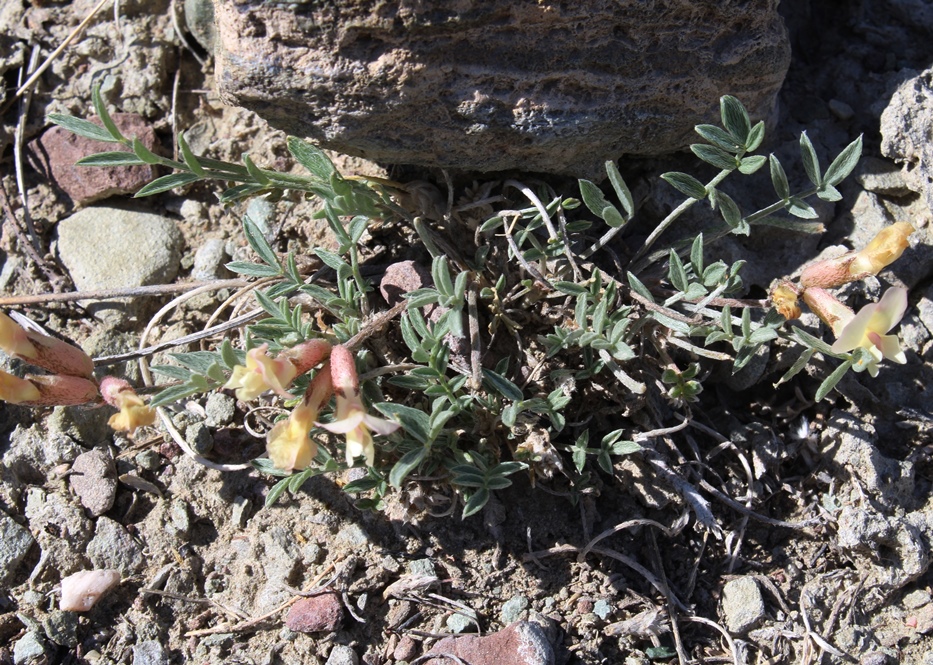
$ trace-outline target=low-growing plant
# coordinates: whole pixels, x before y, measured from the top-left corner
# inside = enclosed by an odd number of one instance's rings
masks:
[[[280,197],[291,191],[320,199],[320,213],[334,234],[337,249],[309,248],[322,269],[306,275],[293,254],[281,256],[251,219],[243,217],[243,233],[258,260],[227,265],[242,276],[264,280],[254,295],[265,316],[246,326],[244,349],[225,339],[212,350],[172,354],[177,364],[152,367],[166,380],[146,408],[134,402],[125,411],[166,407],[197,394],[228,389],[247,405],[271,390],[289,410],[266,434],[268,456],[252,461],[259,471],[282,478],[268,494],[267,504],[321,473],[336,473],[363,461],[367,473],[343,486],[366,508],[380,508],[387,491],[418,482],[430,483],[463,504],[462,516],[474,514],[519,471],[530,470],[535,478],[562,478],[573,499],[598,473],[613,474],[617,459],[645,450],[647,407],[664,401],[687,422],[712,363],[730,362],[734,373],[743,369],[763,346],[778,340],[801,349],[798,360],[777,384],[791,380],[817,353],[843,361],[816,390],[816,400],[824,398],[848,370],[877,372],[881,360],[906,361],[891,330],[905,311],[906,292],[895,289],[856,315],[827,290],[876,273],[901,255],[912,229],[904,223],[887,228],[865,249],[807,267],[797,281],[780,280],[767,301],[740,299],[742,260],[731,264],[707,257],[710,243],[728,234],[748,235],[761,224],[807,234],[823,231],[809,199],[840,200],[838,185],[851,173],[861,154],[861,137],[847,146],[824,171],[806,132],[800,136],[800,160],[811,185],[794,193],[778,158],[755,154],[765,137],[764,123],[753,124],[740,101],[727,95],[720,100],[722,126],[698,125],[695,130],[705,142],[690,146],[695,156],[719,171],[705,183],[687,173],[665,173],[660,177],[685,197],[629,257],[617,257],[610,242],[633,223],[640,211],[615,162],[605,162],[610,194],[589,180],[579,179],[579,197],[559,194],[543,183],[503,182],[500,196],[465,203],[459,213],[499,203],[469,234],[456,226],[458,209],[449,210],[437,228],[399,203],[404,185],[342,176],[322,150],[296,137],[287,139],[287,149],[308,175],[286,174],[258,167],[247,154],[238,165],[194,154],[181,134],[178,140],[181,161],[160,157],[117,129],[95,88],[92,101],[103,126],[70,116],[50,115],[49,120],[84,137],[121,145],[131,151],[104,152],[81,159],[82,166],[159,165],[173,170],[139,190],[139,198],[209,179],[224,183],[223,204],[253,196]],[[399,305],[382,305],[364,268],[365,234],[377,221],[406,223],[431,259],[431,283],[406,294]],[[777,199],[753,212],[743,212],[723,184],[757,173],[767,165]],[[700,201],[718,211],[721,222],[690,238],[677,238],[674,222]],[[800,298],[828,325],[837,339],[830,345],[816,331],[786,324],[798,315]],[[126,428],[152,420],[124,417]],[[378,355],[367,343],[379,332]],[[660,239],[669,237],[669,248],[654,250]]]

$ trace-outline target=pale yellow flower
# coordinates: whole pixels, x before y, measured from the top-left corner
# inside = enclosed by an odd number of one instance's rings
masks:
[[[108,420],[108,425],[116,431],[132,432],[139,427],[151,425],[155,422],[156,416],[155,410],[146,405],[127,381],[111,376],[102,379],[100,391],[106,403],[120,410]]]
[[[346,435],[346,459],[349,466],[353,465],[355,459],[360,456],[364,457],[368,466],[373,466],[375,461],[375,450],[371,430],[382,435],[390,434],[399,428],[399,424],[367,414],[361,399],[359,389],[359,382],[353,352],[341,345],[333,347],[330,360],[333,385],[337,396],[334,422],[318,425],[334,433]]]
[[[790,320],[799,318],[801,314],[801,310],[798,301],[798,291],[789,282],[782,282],[775,287],[771,294],[771,300],[774,307],[785,319]]]
[[[39,400],[41,396],[39,390],[32,382],[15,376],[4,371],[0,370],[0,400],[15,404],[29,403]]]
[[[869,351],[871,358],[867,368],[872,377],[878,374],[878,363],[887,358],[901,364],[906,364],[906,357],[899,344],[897,336],[886,334],[902,319],[907,307],[907,290],[903,288],[889,288],[879,301],[865,306],[843,326],[831,350],[837,353],[849,352],[857,348],[863,348]]]
[[[277,423],[267,434],[267,453],[276,468],[288,471],[308,468],[317,453],[317,445],[310,437],[310,433],[315,424],[320,407],[329,399],[333,391],[329,366],[325,364],[311,382],[302,401],[298,404],[288,418]]]
[[[235,389],[236,398],[242,401],[251,401],[266,391],[271,390],[284,397],[290,397],[285,388],[294,380],[298,373],[297,369],[290,359],[281,355],[272,359],[267,353],[268,345],[264,344],[247,352],[246,359],[246,366],[238,365],[234,367],[232,375],[223,388],[228,389]]]

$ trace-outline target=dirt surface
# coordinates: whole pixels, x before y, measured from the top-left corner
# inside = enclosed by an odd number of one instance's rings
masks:
[[[817,405],[811,397],[833,366],[821,361],[788,385],[771,387],[791,361],[774,348],[755,385],[740,386],[725,373],[713,374],[692,413],[698,425],[656,440],[657,450],[676,468],[694,467],[714,526],[705,528],[695,517],[696,506],[639,457],[629,458],[572,500],[560,483],[524,476],[494,497],[480,515],[462,521],[453,498],[427,480],[411,483],[380,512],[359,511],[339,487],[354,478],[315,478],[268,509],[262,506],[273,481],[250,470],[223,472],[207,469],[182,453],[164,431],[152,428],[129,439],[106,430],[107,413],[67,408],[44,411],[0,405],[0,507],[37,540],[0,595],[0,663],[13,662],[14,647],[39,634],[49,663],[325,663],[336,645],[348,645],[363,663],[410,662],[453,629],[466,606],[484,635],[523,617],[543,626],[559,663],[637,663],[686,661],[700,663],[933,663],[933,599],[928,561],[933,525],[930,384],[933,355],[929,325],[913,312],[908,366],[885,367],[875,383],[862,373]],[[17,124],[25,147],[46,129],[45,113],[89,115],[91,82],[100,80],[110,108],[147,118],[169,156],[175,130],[184,128],[194,151],[237,162],[246,151],[257,164],[292,169],[283,137],[248,112],[223,106],[212,92],[211,66],[180,44],[167,0],[120,2],[119,23],[104,13],[45,72],[25,116],[15,103],[2,115],[0,176],[10,204],[3,214],[1,289],[10,296],[72,289],[55,253],[56,224],[74,210],[74,202],[23,158],[23,185],[37,243],[31,243],[15,175]],[[902,72],[927,68],[933,47],[921,29],[870,3],[796,3],[784,8],[792,31],[794,59],[784,90],[772,151],[790,151],[806,128],[824,159],[864,132],[866,156],[880,161],[879,116]],[[221,207],[212,186],[200,185],[145,200],[146,209],[170,215],[184,236],[181,280],[190,278],[198,248],[220,238],[235,260],[249,257],[239,223],[247,204]],[[861,222],[852,209],[862,187],[852,183],[841,202],[824,210],[825,238],[763,239],[721,246],[724,257],[765,253],[748,282],[759,298],[771,279],[790,273],[830,244],[850,244]],[[68,4],[10,2],[2,8],[6,104],[35,43],[45,57],[95,4],[82,1]],[[131,349],[162,298],[146,300],[137,318],[107,330],[73,301],[21,308],[28,316],[101,356]],[[77,455],[96,447],[112,452],[118,483],[114,505],[97,517],[83,507],[67,475]],[[302,589],[327,582],[345,604],[343,624],[335,631],[306,634],[286,628],[284,606]],[[65,575],[90,567],[119,567],[123,583],[86,615],[59,613],[56,587]],[[332,243],[306,203],[285,197],[268,214],[268,234],[282,252]],[[162,317],[149,341],[169,339],[198,330],[231,293],[227,290],[196,297]],[[240,414],[212,427],[215,459],[237,463],[262,452],[262,442],[244,433]],[[682,155],[626,166],[626,178],[659,210],[666,202],[651,183],[660,172],[696,168]],[[374,265],[411,257],[426,265],[402,228],[373,229],[368,250]],[[929,211],[911,195],[884,198],[884,206],[928,230]],[[412,170],[337,159],[344,173],[413,178]],[[176,406],[175,421],[180,427],[206,418],[207,396]],[[410,573],[434,574],[437,584],[384,597],[387,588]],[[482,189],[482,176],[454,177],[456,200]],[[931,298],[929,270],[911,285],[911,307]],[[603,423],[619,419],[622,404],[592,409]],[[446,186],[439,173],[413,173],[418,177]]]

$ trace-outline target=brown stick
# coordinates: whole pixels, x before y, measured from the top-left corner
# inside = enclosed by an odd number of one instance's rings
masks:
[[[63,293],[0,297],[0,306],[32,305],[53,302],[65,302],[81,300],[104,300],[142,296],[156,296],[186,291],[210,285],[216,289],[231,288],[240,288],[248,284],[247,280],[239,279],[230,279],[211,282],[194,282],[111,289],[103,289]]]

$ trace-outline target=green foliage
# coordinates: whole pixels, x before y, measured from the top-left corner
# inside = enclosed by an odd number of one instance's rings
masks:
[[[607,244],[639,215],[637,204],[616,163],[606,161],[607,187],[579,179],[579,199],[559,194],[544,184],[504,183],[500,208],[476,227],[472,243],[445,254],[433,228],[398,205],[390,188],[344,177],[321,149],[296,137],[287,138],[288,152],[308,173],[299,176],[262,168],[246,154],[239,165],[196,155],[182,133],[178,137],[180,161],[163,158],[117,130],[95,87],[92,101],[103,126],[70,116],[52,115],[49,120],[83,137],[123,146],[131,152],[107,151],[82,159],[82,166],[160,165],[173,171],[147,184],[136,196],[153,195],[204,180],[220,180],[227,188],[219,195],[223,204],[258,195],[280,196],[289,190],[320,198],[320,214],[333,233],[337,246],[307,248],[322,267],[312,278],[301,273],[294,255],[281,256],[252,220],[243,218],[243,231],[257,261],[228,263],[229,269],[245,277],[268,280],[254,295],[265,316],[246,327],[246,350],[265,343],[274,354],[316,337],[354,345],[361,364],[391,365],[363,378],[367,406],[401,427],[388,437],[378,437],[376,465],[344,488],[361,508],[380,509],[387,492],[430,479],[441,491],[457,495],[464,505],[463,518],[478,513],[494,491],[510,486],[514,475],[530,468],[544,476],[549,444],[568,455],[574,470],[560,477],[573,488],[582,489],[595,474],[614,474],[613,458],[640,453],[637,428],[603,416],[593,405],[631,401],[658,394],[680,409],[701,400],[707,362],[728,360],[737,372],[764,346],[779,338],[802,349],[797,361],[775,385],[792,380],[818,353],[844,360],[821,384],[815,398],[823,399],[850,368],[860,372],[868,365],[864,350],[834,355],[828,345],[800,328],[785,330],[782,316],[740,299],[742,260],[731,264],[705,256],[711,243],[727,234],[750,235],[760,223],[779,226],[790,232],[818,232],[817,212],[806,199],[839,200],[838,184],[852,172],[861,152],[861,137],[850,144],[824,170],[807,133],[800,136],[801,166],[812,186],[794,192],[778,157],[754,154],[764,141],[765,124],[752,122],[740,101],[727,95],[720,100],[721,126],[701,123],[695,130],[704,142],[691,145],[693,155],[719,172],[705,183],[689,173],[669,172],[660,177],[685,198],[626,259],[614,254]],[[364,275],[361,242],[376,221],[411,223],[413,240],[431,257],[431,283],[406,294],[404,309],[385,321],[371,281]],[[217,350],[173,355],[176,365],[153,368],[171,381],[152,401],[160,406],[225,385],[234,367],[244,362],[244,352],[225,340]],[[334,438],[316,427],[319,454],[310,468],[285,475],[264,458],[253,463],[260,472],[281,478],[268,493],[267,506],[316,475],[337,473],[347,466]],[[755,175],[767,165],[777,200],[754,212],[744,211],[722,184]],[[672,239],[666,249],[651,252],[665,231],[674,236],[674,222],[698,201],[706,201],[722,220],[695,236]],[[524,457],[513,448],[533,441],[542,446]],[[312,300],[318,312],[313,320],[295,297]],[[378,355],[365,350],[368,338],[379,334]],[[291,388],[297,397],[309,382],[306,375]],[[509,357],[522,358],[510,368]]]

